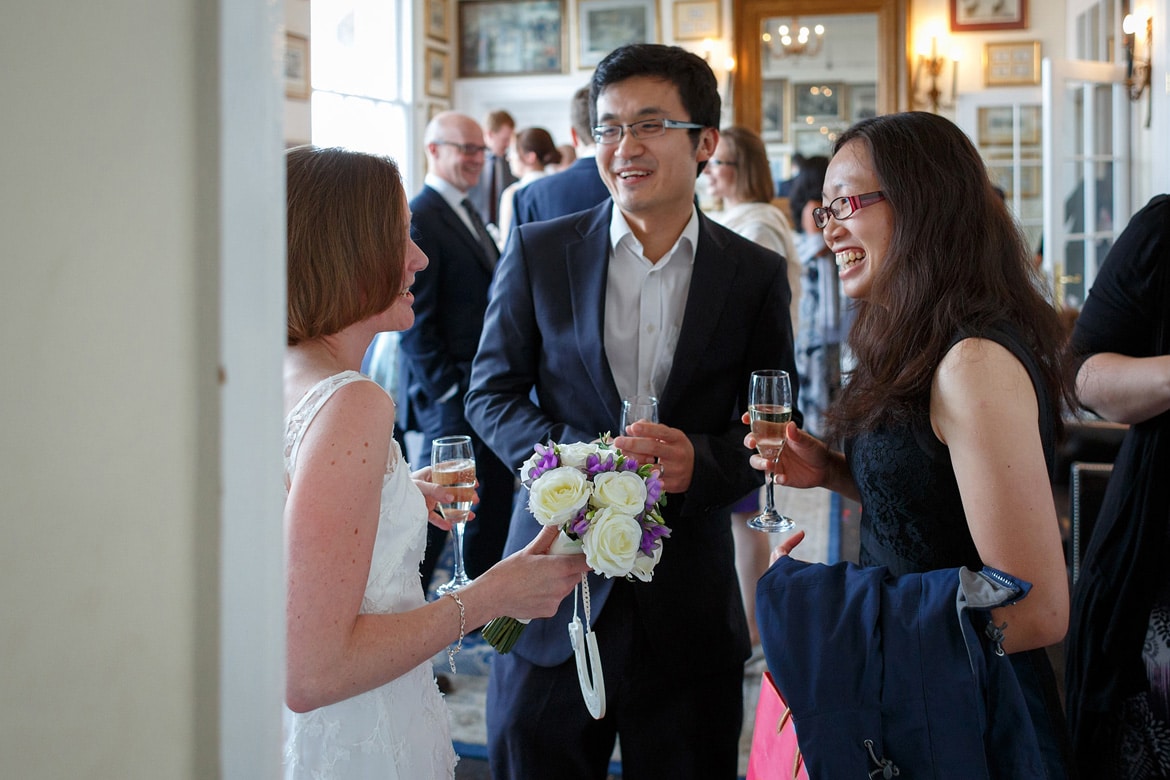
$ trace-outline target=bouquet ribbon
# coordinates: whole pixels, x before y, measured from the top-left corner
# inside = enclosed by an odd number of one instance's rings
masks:
[[[577,613],[577,591],[574,589],[574,616],[568,627],[571,644],[574,651],[579,683],[587,709],[592,717],[599,720],[604,717],[606,709],[606,694],[597,639],[590,626],[590,592],[587,575],[583,573],[581,583],[582,601],[584,605],[585,620],[584,629]]]

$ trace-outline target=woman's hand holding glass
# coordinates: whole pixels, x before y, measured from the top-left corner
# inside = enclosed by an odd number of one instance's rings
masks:
[[[435,484],[432,480],[432,474],[430,465],[412,472],[411,477],[415,484],[423,495],[428,511],[428,523],[447,532],[455,525],[442,514],[440,504],[455,502],[456,495],[449,487]],[[475,511],[469,511],[467,521],[475,519]],[[476,484],[477,492],[479,484],[477,479]],[[475,502],[478,502],[478,491]]]
[[[756,453],[751,456],[750,463],[753,468],[766,472],[773,471],[778,484],[788,487],[807,488],[827,486],[833,463],[830,451],[821,441],[799,429],[795,422],[789,421],[786,426],[787,442],[777,461],[772,461]],[[746,448],[756,450],[756,438],[750,431],[743,440]],[[750,426],[750,413],[744,413],[741,420]]]

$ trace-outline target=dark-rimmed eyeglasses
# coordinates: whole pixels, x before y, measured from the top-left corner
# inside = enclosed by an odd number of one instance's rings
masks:
[[[717,167],[737,167],[738,163],[737,161],[731,161],[721,160],[714,158],[712,158],[707,162],[711,165]]]
[[[592,131],[594,139],[598,144],[609,145],[619,143],[627,129],[636,140],[644,140],[664,135],[667,129],[682,129],[691,130],[704,129],[705,125],[674,120],[666,118],[644,120],[630,124],[604,125],[595,126]]]
[[[866,194],[850,196],[842,196],[833,200],[826,206],[813,209],[812,214],[814,223],[818,229],[825,229],[830,216],[840,220],[846,219],[853,215],[856,211],[869,205],[885,200],[884,193],[879,190]]]
[[[485,154],[489,151],[489,147],[475,144],[465,144],[442,140],[433,142],[437,145],[445,145],[455,147],[465,156],[475,156],[481,154]]]

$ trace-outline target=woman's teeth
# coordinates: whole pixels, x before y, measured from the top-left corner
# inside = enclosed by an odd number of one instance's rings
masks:
[[[849,250],[850,251],[840,252],[835,254],[835,261],[839,269],[844,270],[856,264],[865,258],[865,254],[863,251]]]

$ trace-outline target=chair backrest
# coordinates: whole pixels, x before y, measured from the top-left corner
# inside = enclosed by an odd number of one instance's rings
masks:
[[[1113,467],[1113,463],[1099,463],[1073,462],[1070,468],[1071,540],[1072,544],[1071,565],[1072,582],[1076,582],[1079,576],[1082,556],[1093,530]]]

